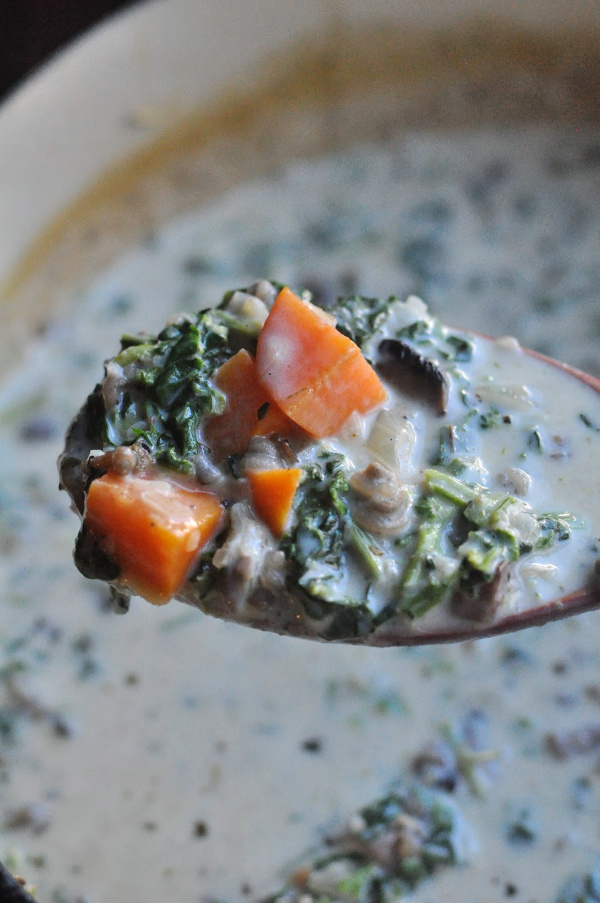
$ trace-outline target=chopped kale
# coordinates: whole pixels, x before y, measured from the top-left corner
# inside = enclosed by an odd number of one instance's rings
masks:
[[[452,334],[447,337],[446,342],[455,349],[453,359],[454,361],[464,363],[472,360],[474,347],[473,345],[473,341],[463,336]]]
[[[495,493],[478,484],[468,483],[442,470],[431,469],[425,472],[426,490],[414,507],[422,519],[412,554],[405,568],[399,587],[401,601],[399,610],[412,618],[420,617],[433,607],[451,596],[456,589],[472,595],[482,583],[491,583],[503,565],[517,561],[524,554],[549,547],[556,541],[568,539],[573,522],[569,515],[559,514],[537,515],[525,502],[511,496]]]
[[[438,435],[438,442],[437,447],[432,454],[430,460],[431,465],[435,467],[445,467],[449,469],[461,468],[460,460],[470,453],[472,448],[470,432],[470,426],[477,413],[473,408],[459,424],[449,424],[440,428]]]
[[[309,595],[325,601],[337,601],[332,585],[341,576],[344,566],[344,534],[348,510],[347,498],[348,490],[348,462],[343,455],[325,451],[318,461],[305,467],[305,476],[298,489],[296,507],[296,518],[292,531],[283,539],[283,547],[286,554],[298,567],[297,579]]]
[[[455,507],[450,501],[433,497],[424,498],[419,508],[423,518],[418,531],[416,545],[404,571],[400,586],[400,611],[412,618],[420,617],[447,597],[458,576],[458,562],[454,562],[449,555],[444,554],[444,538],[448,531],[456,511]]]
[[[391,304],[398,299],[392,297],[387,299],[370,298],[357,295],[347,298],[339,299],[330,312],[335,316],[338,330],[350,338],[362,349],[364,344],[384,323],[389,316]]]
[[[432,324],[431,320],[417,320],[399,330],[396,334],[397,338],[411,339],[421,344],[431,344]]]
[[[537,545],[539,549],[550,547],[554,541],[564,542],[570,538],[572,529],[578,525],[577,519],[572,515],[566,513],[556,514],[543,514],[538,516],[538,520],[541,530],[541,534],[540,539]]]
[[[499,411],[495,406],[490,406],[489,410],[482,412],[479,416],[479,425],[481,429],[490,429],[498,427],[504,423],[506,423]]]
[[[379,575],[380,567],[376,546],[351,520],[347,503],[348,489],[349,462],[343,455],[325,450],[318,460],[305,468],[305,476],[297,492],[294,523],[290,532],[283,538],[281,547],[294,568],[290,579],[302,589],[304,606],[308,615],[314,619],[332,618],[327,633],[327,639],[339,639],[362,635],[372,630],[373,620],[364,593],[359,590],[354,596],[343,590],[347,586],[348,550],[359,551],[360,559],[373,580]]]
[[[383,558],[384,552],[377,545],[372,537],[350,520],[346,525],[346,538],[349,544],[356,553],[358,558],[372,579],[377,580],[382,576],[383,570]]]
[[[434,318],[429,318],[424,320],[418,320],[404,327],[396,332],[396,338],[410,342],[419,347],[430,346],[432,356],[448,362],[459,363],[469,362],[473,357],[474,345],[472,338],[456,333],[447,333],[440,322]]]
[[[212,374],[232,353],[232,341],[234,336],[238,345],[240,325],[232,315],[222,309],[210,309],[199,313],[194,321],[183,318],[165,327],[157,336],[123,336],[121,351],[111,362],[123,371],[123,386],[118,388],[116,403],[105,414],[105,440],[110,446],[129,445],[141,440],[159,463],[183,472],[193,473],[192,461],[198,450],[198,429],[203,417],[220,412],[224,403],[224,397],[211,381]]]
[[[342,454],[325,451],[320,456],[318,461],[305,467],[305,477],[300,486],[299,492],[300,496],[297,507],[297,522],[290,540],[294,545],[293,554],[301,564],[305,564],[316,556],[337,562],[342,546],[342,526],[348,511],[346,497],[348,489],[348,461]]]
[[[438,447],[432,456],[430,463],[434,466],[446,466],[455,456],[458,444],[458,436],[455,424],[448,424],[440,429],[439,434],[439,442]]]
[[[465,833],[458,813],[443,794],[416,784],[407,787],[398,785],[388,794],[357,812],[344,832],[337,836],[327,838],[328,853],[315,857],[301,883],[293,882],[281,892],[268,898],[268,903],[296,903],[300,900],[308,902],[385,903],[403,898],[441,868],[462,864],[465,858]]]

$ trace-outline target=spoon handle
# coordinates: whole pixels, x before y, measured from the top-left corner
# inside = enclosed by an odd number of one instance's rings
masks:
[[[4,903],[36,903],[33,899],[21,884],[20,884],[0,861],[0,897]]]
[[[567,373],[582,382],[588,385],[593,389],[600,394],[600,377],[593,376],[568,364],[556,360],[540,352],[529,349],[527,349],[528,354],[552,365]]]

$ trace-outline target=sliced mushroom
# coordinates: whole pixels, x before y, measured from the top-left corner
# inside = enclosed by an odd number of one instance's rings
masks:
[[[385,339],[378,345],[378,358],[376,364],[378,371],[401,392],[421,400],[435,407],[439,414],[445,413],[448,405],[449,385],[448,378],[435,362],[421,355],[407,343],[397,339]]]
[[[247,503],[238,501],[230,508],[230,530],[224,545],[214,553],[213,563],[216,568],[226,573],[227,593],[238,614],[242,616],[247,601],[260,577],[267,554],[275,550],[275,544],[270,532],[255,516]]]
[[[402,486],[393,472],[378,462],[371,462],[365,469],[354,474],[350,480],[350,501],[352,517],[359,526],[372,533],[382,535],[398,535],[407,526],[410,506],[410,496],[406,488]]]
[[[474,594],[466,593],[459,589],[454,594],[451,601],[452,611],[460,617],[470,620],[484,623],[492,620],[493,616],[506,597],[513,577],[513,569],[510,564],[500,564],[490,582],[481,583]]]

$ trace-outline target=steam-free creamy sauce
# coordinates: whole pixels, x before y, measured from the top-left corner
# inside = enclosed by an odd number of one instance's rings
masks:
[[[533,552],[519,560],[513,584],[506,592],[505,600],[494,614],[482,617],[483,624],[574,592],[594,583],[599,550],[600,522],[589,479],[600,457],[600,432],[594,428],[600,409],[600,396],[586,384],[579,383],[563,371],[526,353],[513,338],[504,337],[494,340],[473,336],[472,360],[449,368],[450,385],[447,409],[443,416],[436,416],[429,403],[416,402],[388,383],[389,398],[384,407],[411,425],[414,440],[404,442],[404,454],[387,463],[410,489],[422,486],[441,432],[449,426],[470,433],[467,454],[455,453],[467,472],[462,477],[496,494],[506,492],[520,498],[537,513],[577,512],[575,526],[567,542],[556,542],[545,553]],[[369,439],[377,413],[348,426],[331,445],[344,453],[358,471],[377,458]],[[422,632],[458,629],[460,621],[445,602],[411,624],[407,631]],[[429,317],[418,299],[410,299],[381,331],[387,336]],[[483,412],[474,416],[466,396],[476,397],[484,403]],[[379,590],[375,582],[373,596],[391,591],[386,583]],[[368,350],[378,343],[377,335]]]
[[[375,650],[315,644],[253,632],[172,604],[158,610],[140,601],[121,619],[107,610],[103,588],[84,581],[71,562],[74,517],[56,491],[55,461],[66,425],[123,331],[159,328],[168,315],[264,274],[296,286],[317,279],[320,292],[352,287],[371,295],[421,293],[445,322],[496,334],[516,334],[522,342],[596,373],[600,370],[597,239],[600,222],[597,131],[524,126],[516,130],[482,130],[458,134],[402,135],[383,148],[370,145],[284,170],[275,178],[241,187],[127,252],[87,289],[71,317],[53,325],[3,387],[0,416],[2,641],[1,775],[2,857],[36,884],[41,901],[127,900],[136,903],[254,900],[278,888],[330,825],[381,794],[399,774],[410,774],[415,755],[450,731],[463,756],[451,795],[474,839],[465,866],[445,868],[415,891],[415,901],[555,901],[567,876],[588,874],[598,858],[600,697],[597,613],[496,640],[429,649]],[[578,464],[579,497],[556,486],[557,501],[588,518],[594,516],[599,489],[594,457]]]

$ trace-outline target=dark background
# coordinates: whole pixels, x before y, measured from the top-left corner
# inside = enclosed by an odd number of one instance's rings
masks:
[[[134,0],[0,0],[0,99],[4,98],[21,80],[54,52],[82,32],[117,10],[134,5]]]

